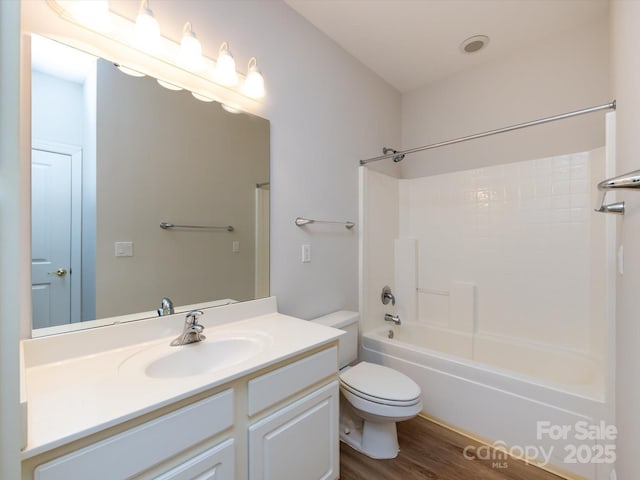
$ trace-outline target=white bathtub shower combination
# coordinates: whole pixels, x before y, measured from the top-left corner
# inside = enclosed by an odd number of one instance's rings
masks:
[[[556,390],[579,395],[602,401],[604,387],[602,382],[601,367],[595,359],[585,354],[552,348],[513,339],[485,334],[475,334],[471,340],[474,354],[468,359],[505,376],[516,376],[526,381],[548,386]],[[419,322],[403,321],[401,326],[385,326],[367,333],[365,344],[375,351],[385,351],[389,345],[397,345],[409,350],[428,351],[442,358],[460,362],[463,357],[450,353],[457,349],[451,345],[461,340],[450,332],[425,325]]]
[[[610,252],[615,242],[615,223],[592,210],[597,201],[594,185],[613,168],[605,165],[605,149],[416,179],[397,179],[369,170],[362,169],[363,203],[363,324],[361,359],[386,365],[406,373],[419,384],[423,392],[424,413],[487,442],[511,448],[513,453],[533,457],[550,468],[592,479],[609,479],[610,459],[595,457],[612,440],[595,435],[575,437],[580,427],[612,423],[609,347],[615,268]],[[394,309],[380,304],[380,290],[385,283],[390,283],[398,301]],[[398,313],[403,321],[400,326],[383,324],[383,313]],[[544,428],[549,426],[569,426],[561,439]],[[583,452],[576,460],[575,449]]]

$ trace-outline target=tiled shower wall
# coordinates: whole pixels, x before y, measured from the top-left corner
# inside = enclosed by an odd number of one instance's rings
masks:
[[[481,333],[504,336],[557,347],[599,354],[603,352],[600,342],[605,332],[604,290],[605,268],[605,246],[604,215],[592,212],[598,201],[595,185],[604,177],[604,148],[594,151],[539,159],[421,178],[400,180],[399,232],[401,238],[416,238],[418,245],[418,320],[443,328],[460,329],[451,319],[452,301],[457,295],[448,295],[460,285],[473,286],[472,322],[467,322],[463,333]]]

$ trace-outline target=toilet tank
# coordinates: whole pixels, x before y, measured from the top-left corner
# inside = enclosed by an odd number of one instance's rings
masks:
[[[351,311],[338,311],[312,320],[313,322],[345,331],[346,333],[339,337],[339,369],[353,362],[357,359],[358,351],[358,329],[359,313]]]

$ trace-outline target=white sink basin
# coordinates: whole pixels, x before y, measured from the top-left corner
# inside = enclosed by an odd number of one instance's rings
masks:
[[[168,341],[144,349],[130,356],[119,365],[119,373],[125,375],[142,373],[151,378],[165,379],[185,377],[204,374],[229,367],[254,357],[264,350],[268,340],[259,335],[249,334],[240,334],[209,338],[202,341],[181,346],[170,346]]]

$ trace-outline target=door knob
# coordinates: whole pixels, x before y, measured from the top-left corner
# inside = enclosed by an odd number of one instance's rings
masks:
[[[67,270],[63,268],[59,268],[57,271],[53,272],[49,272],[48,275],[55,275],[59,277],[63,277],[67,274]]]

